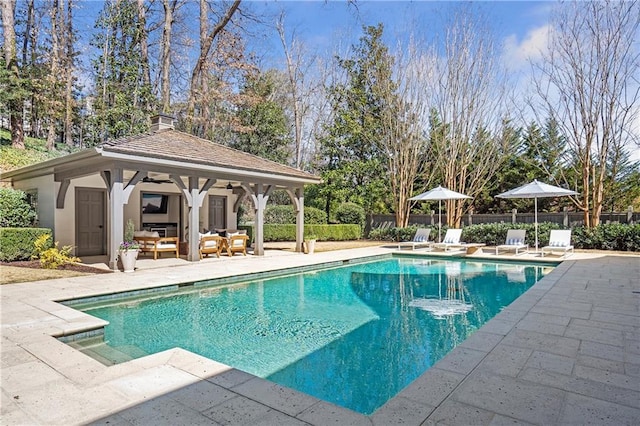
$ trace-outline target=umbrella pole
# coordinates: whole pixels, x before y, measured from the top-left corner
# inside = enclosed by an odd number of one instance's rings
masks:
[[[441,200],[437,200],[439,201],[439,225],[438,238],[439,242],[442,242],[441,237],[441,204]]]
[[[538,252],[538,230],[537,211],[537,197],[534,197],[534,216],[535,236],[535,243],[536,251],[535,249],[536,255]]]

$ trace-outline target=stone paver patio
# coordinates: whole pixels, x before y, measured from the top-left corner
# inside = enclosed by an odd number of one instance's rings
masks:
[[[290,267],[342,260],[392,252],[390,248],[376,247],[305,255],[271,250],[263,257],[213,258],[192,265],[177,259],[143,260],[134,274],[120,273],[0,286],[1,306],[1,425],[46,424],[97,424],[124,425],[147,424],[294,425],[491,424],[640,425],[640,256],[592,255],[577,252],[371,416],[364,416],[280,386],[178,348],[113,366],[107,367],[51,337],[95,328],[103,322],[54,301]],[[481,254],[473,257],[498,258]]]

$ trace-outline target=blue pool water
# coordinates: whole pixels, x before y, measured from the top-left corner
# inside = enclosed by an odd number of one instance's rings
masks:
[[[192,287],[167,294],[156,294],[122,302],[112,300],[83,306],[82,311],[109,321],[103,338],[109,346],[138,356],[180,347],[280,384],[365,414],[372,413],[529,288],[551,268],[543,266],[421,259],[392,258],[383,260],[221,287]]]

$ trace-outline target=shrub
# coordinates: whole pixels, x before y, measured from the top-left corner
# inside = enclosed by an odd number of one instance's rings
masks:
[[[36,218],[36,213],[32,207],[27,201],[27,196],[25,192],[20,190],[16,190],[9,188],[0,188],[0,227],[4,228],[11,227],[19,228],[32,226]]]
[[[304,221],[305,225],[310,224],[327,224],[328,223],[326,212],[320,209],[312,207],[306,207],[305,205],[304,212]]]
[[[292,205],[275,205],[273,206],[267,206],[264,213],[264,224],[296,224],[296,215]],[[304,207],[304,220],[305,224],[326,224],[327,220],[326,213],[319,209],[312,207]]]
[[[273,205],[265,207],[264,216],[264,224],[288,224],[295,223],[296,219],[295,216],[295,212],[292,205]]]
[[[0,228],[0,261],[8,262],[31,259],[38,254],[35,247],[34,243],[41,235],[50,235],[52,230],[44,228]],[[49,239],[49,248],[52,242]]]
[[[365,222],[366,217],[364,208],[357,204],[353,203],[341,203],[336,210],[335,215],[337,223],[348,224],[357,224],[363,227]]]
[[[627,251],[640,251],[640,225],[612,224],[602,224],[594,228],[588,228],[581,226],[572,229],[572,242],[575,248],[584,249]],[[514,224],[496,223],[494,224],[482,224],[467,226],[463,228],[461,240],[470,243],[482,243],[491,246],[504,244],[508,229],[526,229],[526,242],[531,247],[535,247],[535,224]],[[417,226],[411,226],[404,228],[381,228],[373,229],[370,233],[370,239],[384,241],[407,241],[411,239],[417,230]],[[544,222],[538,224],[538,247],[548,246],[550,231],[554,229],[562,229],[561,225],[554,223]],[[433,227],[431,237],[437,239],[437,227]],[[444,235],[447,228],[443,226],[441,235]]]
[[[304,231],[304,236],[314,235],[317,236],[317,240],[324,241],[341,241],[356,240],[360,238],[360,226],[352,224],[345,224],[333,225],[321,224],[309,225],[305,224]],[[296,225],[292,224],[270,224],[264,226],[264,242],[289,241],[295,241],[296,237]]]
[[[399,242],[412,240],[418,228],[415,224],[404,228],[400,227],[377,228],[370,231],[369,238],[373,240]],[[433,239],[433,231],[432,229],[430,239]],[[437,228],[432,228],[435,229],[437,232]]]
[[[572,240],[573,244],[576,248],[589,249],[627,251],[640,251],[640,225],[610,224],[602,224],[592,228],[587,228],[582,226],[574,228],[572,232]]]
[[[51,247],[51,234],[45,234],[37,238],[34,244],[41,266],[47,269],[56,269],[62,265],[74,262],[80,262],[79,258],[70,255],[72,248],[71,246],[63,246],[61,250],[58,247],[58,242],[55,242],[53,247]]]

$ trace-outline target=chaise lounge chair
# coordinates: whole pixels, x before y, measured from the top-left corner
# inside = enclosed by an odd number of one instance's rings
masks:
[[[496,255],[498,255],[500,250],[514,251],[515,249],[515,254],[524,253],[528,252],[528,244],[525,243],[525,238],[526,230],[515,230],[511,229],[513,230],[508,230],[505,242],[505,244],[500,245],[496,246]]]
[[[568,252],[574,253],[574,247],[571,243],[571,230],[550,230],[549,245],[542,248],[541,252],[541,256],[544,258],[545,252],[550,253],[562,251],[564,258]]]
[[[444,249],[444,251],[448,251],[449,249],[454,247],[459,248],[465,247],[465,244],[460,243],[461,234],[463,229],[448,229],[442,242],[433,244],[433,248]]]
[[[417,247],[426,246],[430,248],[434,241],[429,241],[429,237],[431,229],[429,228],[418,228],[412,240],[398,243],[398,250],[400,250],[404,247],[411,247],[413,251]]]

